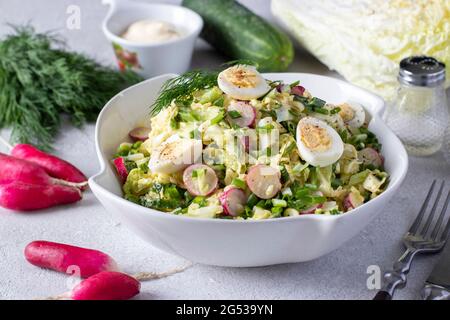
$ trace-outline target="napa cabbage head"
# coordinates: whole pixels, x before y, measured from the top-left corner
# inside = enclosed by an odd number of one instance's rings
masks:
[[[445,63],[447,67],[447,88],[450,83],[450,0],[314,0],[272,0],[272,12],[303,46],[331,69],[336,70],[349,81],[378,93],[388,100],[392,100],[395,96],[399,63],[403,58],[414,55],[426,55],[431,56]]]

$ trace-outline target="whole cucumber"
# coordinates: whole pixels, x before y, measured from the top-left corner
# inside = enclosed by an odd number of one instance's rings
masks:
[[[204,28],[201,35],[204,39],[219,51],[225,55],[233,59],[241,59],[250,60],[258,63],[260,71],[282,71],[286,69],[293,60],[294,54],[292,43],[288,36],[248,9],[236,1],[232,0],[183,0],[183,6],[191,9],[199,14],[204,20]]]

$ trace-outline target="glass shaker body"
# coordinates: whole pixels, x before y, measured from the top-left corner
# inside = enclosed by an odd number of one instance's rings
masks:
[[[400,84],[395,101],[385,114],[385,120],[387,124],[396,134],[404,144],[407,150],[411,155],[420,156],[425,156],[433,154],[441,149],[446,135],[446,130],[449,125],[450,120],[445,89],[444,85],[445,79],[445,65],[431,57],[420,56],[416,57],[410,57],[402,60],[400,64],[400,70],[398,79]]]
[[[449,124],[449,116],[444,83],[434,87],[426,87],[407,84],[400,84],[398,91],[397,97],[393,105],[386,114],[386,121],[388,125],[404,143],[405,147],[410,154],[418,156],[424,156],[433,154],[441,149],[444,139],[446,130]]]

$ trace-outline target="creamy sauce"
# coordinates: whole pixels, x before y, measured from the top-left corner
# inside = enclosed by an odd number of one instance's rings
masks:
[[[168,41],[174,39],[181,37],[180,31],[177,31],[175,27],[169,23],[161,21],[151,20],[142,20],[132,23],[128,28],[122,35],[122,38],[132,42],[148,44],[149,43],[156,43]]]

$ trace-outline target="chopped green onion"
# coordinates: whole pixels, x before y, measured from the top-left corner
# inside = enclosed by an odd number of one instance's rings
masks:
[[[190,112],[182,111],[181,113],[181,110],[178,114],[182,121],[187,122],[194,122],[198,120],[199,120],[197,115],[194,115],[194,112]]]
[[[266,125],[261,127],[257,127],[257,130],[260,131],[267,131],[265,130],[269,131],[275,128],[274,125],[270,124],[268,124]]]
[[[292,88],[299,85],[300,83],[300,81],[296,81],[290,84],[290,88]]]
[[[228,112],[228,115],[233,119],[241,118],[242,116],[240,112],[239,114],[239,112],[235,110],[232,110]]]
[[[338,188],[338,187],[343,185],[343,182],[338,178],[336,178],[331,181],[331,185],[334,189]]]
[[[215,106],[220,107],[222,108],[224,104],[224,97],[223,95],[218,99],[213,102],[214,107]]]
[[[326,109],[322,108],[316,108],[312,110],[313,112],[326,115],[329,115],[330,112]]]
[[[274,207],[287,207],[287,202],[285,200],[277,199],[272,199],[272,203]]]
[[[285,166],[283,165],[278,169],[280,169],[281,177],[281,181],[283,184],[289,181],[290,180],[290,176]]]
[[[172,118],[170,121],[170,127],[173,129],[179,129],[180,125],[178,121],[177,122],[176,118]]]
[[[284,208],[282,207],[272,207],[271,210],[272,214],[274,214],[273,218],[274,217],[277,217],[281,215],[281,214],[284,210]]]
[[[318,186],[317,188],[317,185],[308,183],[305,183],[304,187],[310,190],[314,190],[313,191],[317,190]]]
[[[247,206],[251,208],[252,208],[258,203],[259,199],[256,195],[252,193],[248,198],[247,202]]]
[[[331,115],[339,113],[341,110],[341,108],[337,107],[333,108],[331,111],[330,109],[330,114],[333,114]]]
[[[244,180],[237,178],[235,178],[233,179],[231,184],[241,189],[245,189],[246,188],[246,184]]]
[[[365,182],[364,181],[370,173],[370,170],[365,170],[363,171],[358,173],[351,176],[348,183],[351,187],[352,186]]]
[[[283,155],[288,155],[293,151],[296,146],[296,143],[295,142],[291,142],[286,148],[284,151]]]
[[[313,97],[309,102],[308,104],[313,107],[316,108],[321,108],[325,106],[326,102],[323,100],[319,98],[315,97]]]
[[[223,120],[224,118],[224,112],[222,111],[220,112],[219,113],[219,114],[212,119],[211,120],[211,125],[213,125],[217,124]]]
[[[198,169],[196,169],[192,171],[192,178],[196,178],[203,177],[206,173],[206,169],[202,168]]]
[[[202,207],[206,206],[207,202],[206,203],[206,198],[202,196],[197,196],[191,201],[196,204],[197,204],[201,207]]]
[[[299,163],[297,165],[296,164],[292,170],[295,174],[299,174],[300,173],[310,165],[307,163],[303,164]]]

